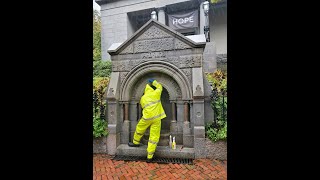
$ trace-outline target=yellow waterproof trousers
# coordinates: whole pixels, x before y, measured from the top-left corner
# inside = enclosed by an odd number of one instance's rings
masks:
[[[156,149],[158,141],[159,141],[161,128],[161,118],[159,118],[152,120],[145,120],[142,118],[141,118],[136,127],[136,130],[134,134],[133,143],[135,144],[139,144],[140,142],[140,140],[144,134],[147,128],[150,127],[150,134],[148,143],[147,154],[148,152],[147,158],[150,159],[152,158]]]

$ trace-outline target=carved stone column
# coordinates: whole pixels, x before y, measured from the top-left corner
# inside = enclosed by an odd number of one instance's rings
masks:
[[[183,132],[183,145],[186,147],[193,147],[194,138],[191,134],[190,121],[189,119],[190,115],[189,116],[190,112],[189,104],[188,102],[184,102],[184,115]]]
[[[179,99],[176,103],[177,123],[176,121],[177,126],[176,124],[177,129],[175,134],[173,135],[176,136],[176,140],[177,144],[183,144],[183,126],[185,117],[184,112],[184,101],[180,100]]]
[[[200,68],[193,68],[193,73],[192,71],[193,77],[193,106],[194,130],[193,128],[194,136],[195,157],[196,158],[204,158],[206,157],[205,148],[205,128],[204,115],[205,117],[204,110],[204,82],[203,84],[204,79],[203,75],[203,71],[202,67]]]
[[[176,104],[173,100],[171,103],[172,107],[172,118],[170,126],[170,134],[175,133],[177,133],[177,127],[176,112]]]
[[[177,108],[177,130],[178,134],[180,132],[181,134],[183,130],[182,129],[185,116],[184,115],[184,103],[181,99],[179,102],[178,100],[176,104]]]
[[[129,112],[130,110],[129,116],[131,128],[130,126],[130,141],[132,141],[135,130],[138,120],[138,106],[139,104],[135,101],[131,101],[129,107]]]
[[[124,110],[124,119],[122,128],[121,139],[121,144],[127,144],[129,141],[130,128],[129,111],[129,102],[123,102]]]
[[[185,124],[187,122],[189,122],[189,106],[188,102],[185,102],[184,105],[184,120]]]
[[[122,103],[124,104],[124,120],[129,120],[129,105],[128,107],[129,103],[127,102]]]
[[[121,120],[119,118],[121,115],[121,107],[118,100],[119,100],[119,78],[120,80],[119,72],[113,72],[112,71],[110,80],[107,91],[105,92],[107,98],[106,98],[108,105],[107,111],[108,111],[106,115],[108,116],[108,129],[109,133],[107,137],[107,150],[108,154],[113,155],[116,153],[116,149],[120,143],[120,133],[121,129],[120,128],[121,124]]]

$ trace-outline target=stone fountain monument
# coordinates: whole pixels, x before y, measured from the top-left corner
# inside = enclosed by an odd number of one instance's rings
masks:
[[[111,79],[105,95],[108,104],[107,113],[109,134],[107,138],[108,154],[115,155],[115,154],[122,155],[142,156],[146,155],[146,147],[149,134],[149,128],[140,142],[146,145],[138,148],[128,147],[127,143],[132,140],[136,125],[142,116],[142,110],[139,103],[140,99],[143,94],[147,79],[154,78],[163,85],[162,104],[167,115],[162,121],[161,135],[155,155],[161,157],[200,158],[205,156],[205,123],[213,120],[213,111],[210,105],[210,96],[211,88],[204,75],[204,69],[215,66],[209,62],[205,62],[203,59],[204,50],[206,46],[206,42],[195,42],[170,28],[154,20],[150,20],[128,39],[122,43],[114,44],[108,49],[108,53],[111,55],[112,67]],[[175,150],[168,148],[170,134],[176,137],[177,149]]]

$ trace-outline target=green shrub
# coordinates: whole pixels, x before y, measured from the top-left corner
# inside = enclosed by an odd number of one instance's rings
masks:
[[[96,77],[110,77],[111,71],[112,73],[112,66],[111,61],[104,61],[98,60],[100,61],[93,61],[93,76]]]
[[[94,118],[93,123],[93,136],[96,138],[103,136],[107,136],[108,135],[107,126],[107,122],[104,120],[100,118]]]
[[[103,97],[105,91],[109,82],[109,78],[112,70],[112,66],[111,61],[102,61],[101,58],[101,21],[100,14],[97,10],[93,10],[93,78],[93,132],[93,136],[96,138],[103,136],[108,136],[107,125],[107,120],[105,117],[106,101]]]
[[[226,140],[227,138],[227,77],[226,73],[220,70],[215,71],[217,72],[205,74],[208,80],[212,85],[211,104],[211,106],[214,111],[214,119],[212,123],[208,123],[206,126],[206,134],[208,138],[214,142],[218,140]]]
[[[106,101],[103,96],[107,88],[109,82],[109,78],[107,77],[95,77],[93,80],[93,133],[94,137],[98,137],[105,136],[108,134],[107,129],[107,120],[105,116],[106,102]]]
[[[213,127],[213,124],[208,123],[205,128],[206,130],[206,136],[213,142],[215,142],[219,140],[227,140],[227,122],[223,122],[222,124],[223,124],[222,128],[218,129],[218,128]]]

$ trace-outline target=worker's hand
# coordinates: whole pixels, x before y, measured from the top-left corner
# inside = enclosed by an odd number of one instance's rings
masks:
[[[151,84],[152,84],[154,80],[155,79],[151,78],[147,80],[149,81],[148,82]]]

